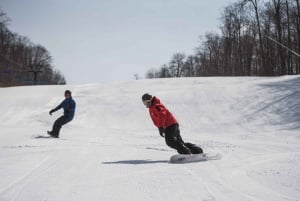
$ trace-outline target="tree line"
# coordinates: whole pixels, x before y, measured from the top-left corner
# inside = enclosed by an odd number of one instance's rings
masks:
[[[22,85],[45,84],[66,84],[66,80],[62,74],[52,66],[52,58],[50,54],[46,48],[40,45],[37,45],[32,42],[26,37],[16,34],[9,30],[7,26],[10,21],[6,14],[0,9],[0,86],[17,86]]]
[[[202,38],[201,44],[196,49],[196,53],[192,55],[186,55],[183,53],[174,53],[168,64],[162,65],[159,70],[151,69],[146,74],[146,78],[183,77],[210,76],[275,76],[300,74],[300,5],[299,0],[240,0],[225,7],[221,15],[221,20],[220,33],[207,33]]]

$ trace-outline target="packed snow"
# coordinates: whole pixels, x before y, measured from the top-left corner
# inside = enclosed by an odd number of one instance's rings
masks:
[[[93,84],[70,86],[41,86],[0,88],[0,201],[180,201],[300,201],[300,76],[286,76],[281,77],[218,77],[142,80],[104,84]],[[222,153],[222,159],[188,164],[169,164],[168,159],[177,152],[167,146],[152,123],[146,107],[142,104],[141,95],[146,92],[158,97],[175,116],[180,123],[181,134],[184,140],[200,145],[206,153]],[[62,109],[50,116],[49,111],[59,104],[64,98],[63,94],[66,89],[70,89],[77,104],[77,108],[74,120],[62,128],[60,138],[35,139],[34,136],[42,134],[51,129],[53,123],[62,113]]]

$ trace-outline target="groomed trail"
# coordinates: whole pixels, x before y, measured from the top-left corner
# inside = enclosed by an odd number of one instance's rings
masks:
[[[300,193],[300,76],[285,76],[272,78],[256,77],[219,77],[143,80],[103,84],[93,84],[70,86],[44,86],[0,88],[0,201],[6,201],[115,201],[172,201],[176,200],[195,201],[299,201]],[[200,145],[206,152],[222,153],[222,160],[218,160],[187,164],[169,164],[168,159],[176,152],[167,146],[152,123],[147,110],[141,102],[141,95],[146,92],[158,96],[161,100],[178,119],[183,139]],[[49,117],[48,111],[61,102],[65,89],[70,89],[77,104],[76,118],[63,128],[60,139],[34,139],[35,135],[43,134],[50,129],[55,119],[62,115],[60,110]]]

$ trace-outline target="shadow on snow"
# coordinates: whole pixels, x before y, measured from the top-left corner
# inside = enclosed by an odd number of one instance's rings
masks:
[[[149,160],[124,160],[120,161],[106,162],[102,162],[102,164],[128,164],[135,165],[148,164],[163,163],[167,163],[170,161],[166,160],[159,160],[155,161]]]

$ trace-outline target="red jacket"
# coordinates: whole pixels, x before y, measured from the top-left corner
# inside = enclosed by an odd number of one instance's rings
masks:
[[[155,126],[160,127],[166,128],[174,124],[176,124],[178,123],[174,116],[172,114],[160,101],[159,99],[154,96],[152,100],[151,105],[149,108],[149,112],[153,122]]]

